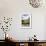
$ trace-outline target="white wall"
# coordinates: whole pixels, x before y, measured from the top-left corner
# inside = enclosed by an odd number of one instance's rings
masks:
[[[0,0],[0,16],[7,16],[5,17],[9,16],[7,17],[13,17],[13,20],[11,30],[8,32],[15,37],[16,37],[17,41],[18,39],[21,40],[26,40],[30,37],[31,37],[35,34],[36,34],[38,39],[40,40],[44,40],[45,39],[44,34],[44,28],[45,20],[44,22],[45,16],[43,16],[46,15],[46,14],[45,14],[46,10],[45,8],[32,8],[30,5],[28,0]],[[32,29],[21,29],[20,26],[20,16],[22,15],[19,15],[23,12],[27,12],[32,13]],[[2,38],[3,37],[0,38],[1,40]]]
[[[44,37],[46,40],[46,14],[45,16],[45,22],[44,27],[45,25],[44,31],[45,29],[44,33]]]

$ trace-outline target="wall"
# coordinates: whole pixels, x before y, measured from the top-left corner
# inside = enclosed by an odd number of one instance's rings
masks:
[[[12,25],[10,31],[7,32],[9,33],[18,40],[26,40],[30,38],[28,37],[32,37],[35,33],[36,34],[38,39],[40,40],[44,40],[45,39],[44,35],[45,31],[44,33],[44,28],[45,20],[44,22],[45,16],[43,15],[46,15],[45,11],[46,13],[46,9],[44,8],[32,8],[30,5],[28,0],[0,0],[0,15],[1,17],[5,16],[8,17],[6,16],[11,17],[13,17],[13,20]],[[28,28],[30,29],[21,29],[20,26],[20,19],[21,15],[19,15],[23,12],[28,12],[32,14],[32,29]],[[0,38],[1,39],[2,39],[2,35]],[[1,32],[2,32],[2,31],[1,30]]]
[[[44,27],[45,25],[44,31],[45,29],[44,33],[44,37],[46,40],[46,14],[45,16],[45,22]]]

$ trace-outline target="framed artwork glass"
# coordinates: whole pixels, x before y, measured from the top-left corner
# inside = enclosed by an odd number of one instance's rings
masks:
[[[21,15],[21,28],[28,28],[32,29],[32,14],[26,13],[25,13]]]

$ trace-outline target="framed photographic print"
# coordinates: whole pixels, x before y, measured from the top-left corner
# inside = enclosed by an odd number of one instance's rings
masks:
[[[25,13],[21,15],[21,28],[30,28],[31,30],[32,26],[32,14],[26,13]]]

